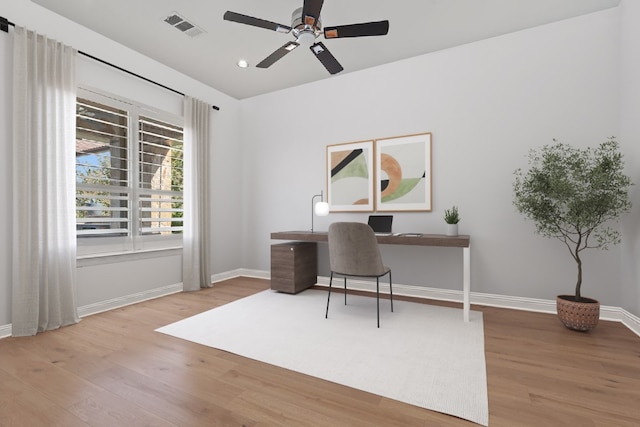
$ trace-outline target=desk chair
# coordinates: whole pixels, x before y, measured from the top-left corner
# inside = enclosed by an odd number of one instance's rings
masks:
[[[389,273],[389,278],[391,305],[391,309],[393,313],[393,299],[391,275],[391,270],[383,265],[376,237],[371,227],[365,223],[353,222],[337,222],[330,224],[328,232],[328,243],[331,274],[325,318],[328,318],[328,312],[333,278],[334,274],[344,276],[344,284],[345,306],[347,295],[346,288],[347,276],[368,277],[376,277],[377,314],[378,329],[380,325],[379,306],[379,278]]]

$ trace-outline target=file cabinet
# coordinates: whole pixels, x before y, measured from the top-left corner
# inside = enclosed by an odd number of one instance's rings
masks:
[[[315,242],[290,242],[271,245],[271,289],[287,293],[295,294],[316,284],[317,282],[317,246]]]

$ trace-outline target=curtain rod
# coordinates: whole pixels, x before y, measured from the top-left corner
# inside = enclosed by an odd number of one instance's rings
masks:
[[[179,91],[157,82],[149,79],[145,77],[116,65],[96,57],[90,54],[86,53],[82,51],[77,51],[82,55],[106,65],[112,67],[136,77],[143,80],[156,85],[180,95],[185,97],[185,94]],[[15,24],[9,21],[5,17],[0,17],[0,30],[8,33],[8,27],[11,26],[15,27]],[[221,109],[217,106],[213,105],[212,108],[217,111]]]

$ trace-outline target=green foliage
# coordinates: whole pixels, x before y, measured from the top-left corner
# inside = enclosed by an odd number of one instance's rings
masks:
[[[529,153],[529,171],[518,169],[514,172],[515,180],[513,187],[515,208],[527,218],[535,222],[536,232],[543,236],[561,240],[568,248],[578,267],[578,278],[575,294],[577,300],[581,299],[580,290],[582,279],[582,264],[580,253],[587,248],[608,249],[609,245],[620,243],[620,232],[607,225],[609,221],[618,219],[620,215],[632,209],[627,192],[632,184],[630,177],[623,173],[624,165],[617,141],[612,137],[595,148],[578,149],[563,143],[556,142],[552,145],[546,145]]]
[[[445,209],[444,219],[447,224],[457,224],[460,220],[461,219],[459,215],[458,206],[454,206],[450,209]]]
[[[99,156],[99,166],[86,168],[76,172],[76,180],[84,184],[109,185],[111,177],[111,170],[108,156]],[[108,193],[104,192],[92,192],[84,191],[80,193],[86,197],[76,196],[76,207],[86,207],[92,205],[96,205],[106,207],[110,206],[110,201]],[[83,218],[87,217],[87,210],[76,210],[76,218]]]
[[[183,144],[178,145],[180,146],[171,149],[171,190],[183,192],[183,169],[184,165],[183,156]],[[183,212],[181,210],[176,212],[172,212],[172,218],[179,218],[179,221],[172,221],[172,226],[182,226],[183,224],[182,220],[183,216]],[[181,201],[178,203],[172,203],[172,209],[183,209],[183,202]]]

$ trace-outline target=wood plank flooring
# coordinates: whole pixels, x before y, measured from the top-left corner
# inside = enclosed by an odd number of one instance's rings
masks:
[[[269,288],[269,280],[238,278],[216,284],[214,288],[192,293],[181,293],[87,317],[78,324],[26,338],[7,338],[0,340],[0,426],[127,426],[475,426],[470,422],[352,389],[154,332],[159,327]],[[619,323],[602,321],[592,333],[577,333],[565,329],[553,315],[477,306],[473,308],[484,312],[484,319],[490,422],[490,427],[539,426],[623,427],[640,426],[640,338]],[[452,304],[429,301],[434,304],[457,306]]]

